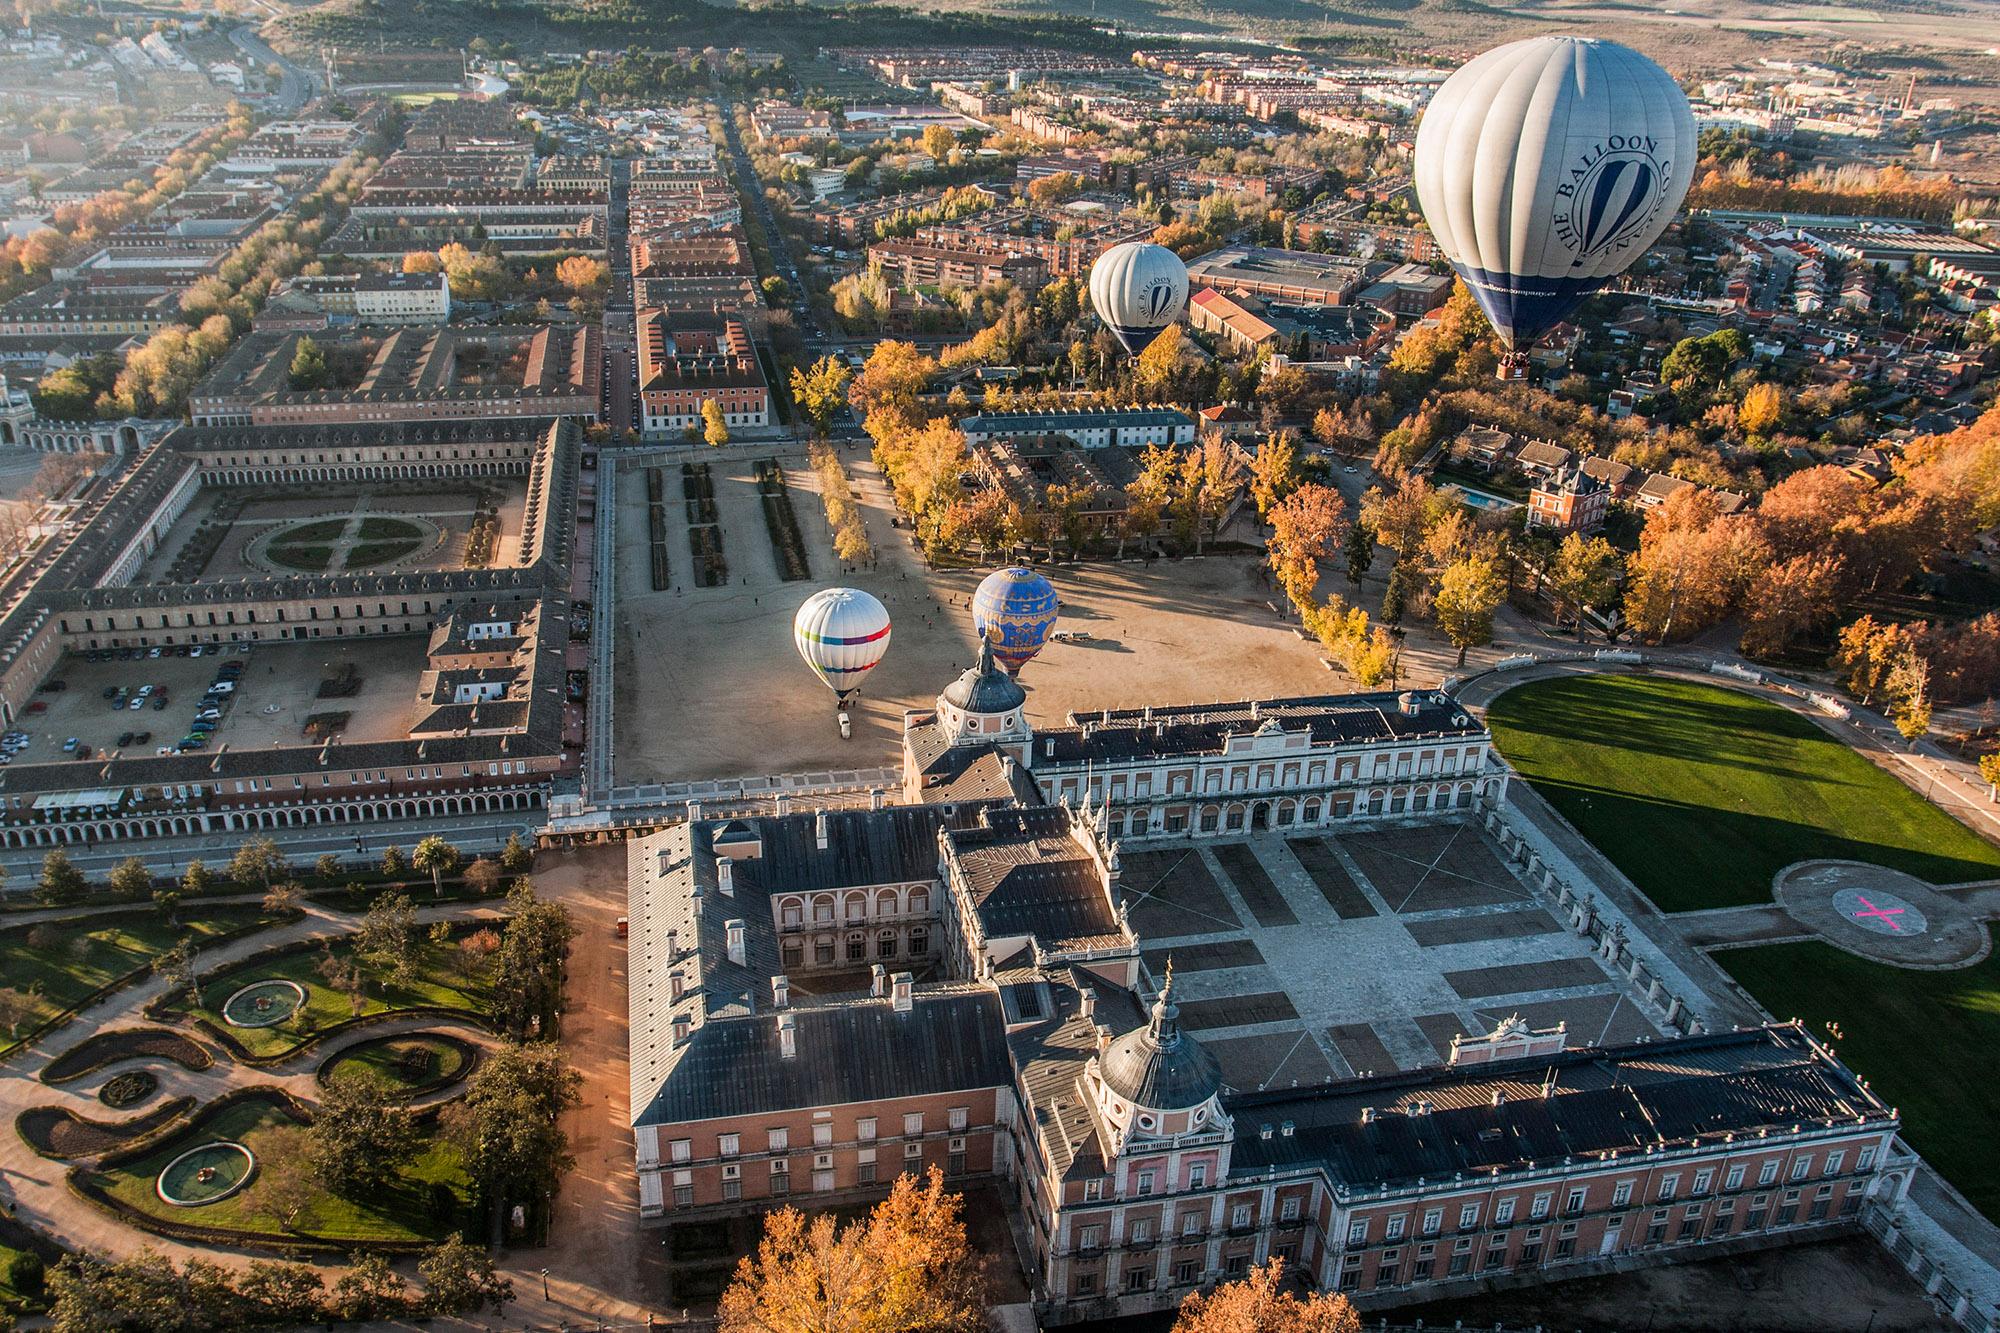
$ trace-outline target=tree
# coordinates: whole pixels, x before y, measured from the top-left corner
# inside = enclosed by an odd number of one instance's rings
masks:
[[[2000,797],[2000,751],[1979,756],[1978,767],[1981,778],[1989,784],[1989,799]]]
[[[340,859],[336,854],[328,852],[320,854],[315,863],[315,875],[324,884],[329,884],[340,877],[342,870]]]
[[[1281,430],[1272,436],[1258,449],[1251,466],[1251,492],[1260,519],[1267,519],[1275,506],[1300,487],[1302,479],[1298,447],[1290,432]]]
[[[489,857],[476,858],[465,870],[463,880],[468,891],[477,897],[486,897],[497,891],[504,875],[502,864]]]
[[[308,1265],[267,1260],[252,1260],[237,1285],[238,1292],[256,1311],[260,1322],[290,1325],[301,1325],[317,1321],[324,1314],[325,1290],[322,1277]],[[259,1191],[268,1191],[269,1184],[260,1178]]]
[[[500,856],[500,864],[509,874],[524,874],[532,868],[533,853],[521,839],[518,832],[510,832]]]
[[[1505,585],[1496,560],[1485,555],[1470,552],[1444,567],[1433,603],[1433,610],[1440,627],[1458,651],[1457,665],[1463,666],[1470,648],[1491,642],[1494,615],[1505,594]]]
[[[417,1266],[426,1286],[422,1305],[427,1313],[449,1315],[475,1313],[489,1306],[493,1314],[499,1314],[513,1297],[512,1281],[496,1272],[488,1253],[465,1243],[461,1234],[457,1233],[425,1251]]]
[[[1563,540],[1548,568],[1547,584],[1554,598],[1559,619],[1571,614],[1576,615],[1578,639],[1584,636],[1583,611],[1601,605],[1614,594],[1624,559],[1609,541],[1600,537],[1587,537],[1580,533],[1570,533]]]
[[[1377,541],[1397,552],[1399,559],[1419,556],[1432,528],[1461,507],[1452,498],[1435,490],[1427,478],[1418,474],[1410,474],[1403,477],[1392,492],[1372,487],[1362,499],[1361,516],[1375,534]]]
[[[1890,718],[1902,736],[1913,744],[1929,731],[1932,714],[1929,663],[1920,653],[1911,652],[1902,658],[1892,670],[1887,686],[1891,699]]]
[[[543,1041],[523,1045],[508,1043],[490,1054],[476,1069],[463,1096],[445,1108],[440,1121],[444,1136],[455,1145],[488,1212],[490,1239],[498,1242],[507,1205],[515,1201],[540,1201],[553,1192],[570,1163],[568,1138],[560,1123],[562,1113],[578,1104],[581,1078],[565,1066],[555,1043]]]
[[[1374,528],[1365,522],[1358,522],[1350,526],[1344,548],[1345,570],[1349,582],[1358,589],[1372,564],[1376,540]]]
[[[822,1213],[810,1220],[791,1207],[766,1215],[765,1233],[756,1254],[742,1259],[717,1311],[721,1333],[869,1333],[873,1330],[924,1330],[928,1333],[977,1333],[985,1327],[986,1282],[968,1246],[962,1217],[963,1199],[945,1191],[943,1173],[933,1165],[924,1183],[907,1174],[898,1177],[890,1195],[867,1218],[838,1228],[832,1216]]]
[[[924,151],[929,155],[941,166],[946,164],[950,153],[957,145],[957,134],[951,127],[941,124],[933,124],[925,127],[922,138]]]
[[[1183,347],[1183,340],[1179,324],[1168,324],[1139,354],[1135,366],[1135,378],[1146,390],[1157,395],[1165,392],[1178,375]]]
[[[855,408],[865,420],[879,412],[887,413],[907,424],[914,410],[918,395],[926,389],[937,365],[909,342],[885,340],[878,344],[851,385],[850,396]]]
[[[387,878],[394,879],[408,872],[408,867],[404,854],[398,846],[390,845],[384,849],[380,864],[381,873]]]
[[[204,862],[199,859],[191,859],[180,881],[184,898],[198,898],[212,892],[214,887],[214,876],[207,869]]]
[[[412,251],[404,254],[401,263],[401,271],[407,274],[420,274],[437,273],[442,271],[442,264],[437,253],[429,251]]]
[[[20,1025],[36,1011],[33,994],[9,986],[0,988],[0,1024],[6,1025],[10,1039],[18,1038]]]
[[[72,905],[82,900],[88,889],[88,882],[62,849],[56,848],[46,854],[35,896],[38,902],[51,907]]]
[[[588,255],[579,254],[566,257],[558,263],[555,270],[556,279],[563,287],[577,294],[595,293],[608,286],[611,272],[605,262]]]
[[[794,402],[818,436],[827,436],[834,415],[845,402],[852,375],[845,363],[830,355],[820,357],[810,368],[793,367],[790,380]]]
[[[1032,181],[1027,185],[1026,194],[1030,203],[1043,207],[1050,207],[1076,197],[1082,191],[1082,179],[1076,172],[1059,171]]]
[[[329,383],[329,369],[325,354],[316,341],[309,337],[302,337],[295,346],[288,373],[290,389],[294,392],[310,392],[326,388]]]
[[[418,843],[411,858],[414,869],[430,874],[434,885],[434,896],[441,897],[443,876],[457,872],[463,863],[463,856],[459,849],[440,836],[434,834],[426,837]]]
[[[260,1155],[257,1187],[251,1198],[254,1210],[288,1232],[303,1233],[309,1231],[316,1221],[316,1205],[322,1197],[322,1188],[314,1170],[307,1165],[305,1155],[308,1130],[286,1129],[278,1132],[264,1146]]]
[[[1391,569],[1383,597],[1380,614],[1381,620],[1391,626],[1400,625],[1408,609],[1408,601],[1416,576],[1411,572],[1413,563],[1399,558]]]
[[[191,939],[184,939],[158,954],[153,961],[153,971],[166,982],[169,996],[186,992],[197,1006],[201,1003],[200,981],[195,964],[197,951]]]
[[[174,1333],[241,1328],[245,1322],[247,1303],[233,1288],[228,1270],[206,1260],[192,1259],[177,1268],[172,1260],[148,1249],[126,1260],[110,1261],[89,1255],[67,1255],[49,1275],[51,1303],[49,1327],[56,1333]]]
[[[703,402],[701,412],[703,423],[702,437],[710,447],[720,447],[730,442],[730,432],[722,406],[718,400],[708,399]]]
[[[1777,384],[1769,382],[1757,382],[1747,390],[1737,415],[1738,424],[1746,434],[1754,436],[1768,435],[1782,423],[1785,407],[1782,391]]]
[[[1302,1300],[1279,1286],[1284,1262],[1276,1257],[1241,1280],[1221,1284],[1209,1293],[1194,1292],[1185,1299],[1171,1333],[1361,1333],[1361,1320],[1346,1297],[1332,1292],[1315,1293]]]
[[[552,1034],[554,1022],[561,1005],[563,968],[575,930],[561,904],[540,899],[524,880],[511,891],[507,900],[509,915],[502,932],[494,979],[494,1017],[502,1029],[521,1037]]]
[[[1343,542],[1347,525],[1344,500],[1336,489],[1316,483],[1303,484],[1271,511],[1272,534],[1267,543],[1267,561],[1279,587],[1296,607],[1312,607],[1322,565]]]
[[[323,1086],[319,1111],[306,1130],[300,1157],[321,1187],[348,1198],[360,1198],[388,1187],[423,1147],[409,1113],[392,1103],[385,1082],[360,1068],[336,1072]]]
[[[263,897],[261,904],[264,913],[275,916],[288,916],[299,913],[304,896],[302,887],[296,882],[288,881],[274,886]]]
[[[131,857],[120,863],[110,874],[107,881],[110,888],[121,897],[134,900],[142,899],[152,891],[152,874],[138,857]]]
[[[1800,555],[1773,564],[1752,580],[1744,607],[1744,630],[1740,643],[1741,650],[1752,657],[1772,657],[1784,653],[1798,637],[1824,626],[1836,616],[1840,603],[1838,595],[1841,561],[1837,555]]]
[[[389,1264],[386,1258],[378,1254],[365,1254],[354,1261],[334,1285],[329,1303],[332,1311],[341,1319],[358,1322],[394,1317],[407,1312],[410,1304],[406,1282]]]
[[[416,972],[416,921],[414,905],[408,895],[400,892],[382,894],[366,911],[354,939],[354,956],[399,983],[407,982]]]
[[[267,891],[272,887],[273,880],[287,872],[288,866],[275,841],[268,837],[261,837],[244,842],[232,859],[228,871],[229,877],[246,889],[260,886]]]

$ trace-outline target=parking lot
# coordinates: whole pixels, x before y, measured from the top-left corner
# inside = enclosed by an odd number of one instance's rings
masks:
[[[64,743],[73,737],[97,758],[111,751],[147,755],[190,734],[204,694],[226,663],[241,665],[239,684],[220,711],[206,749],[315,744],[302,731],[312,714],[349,713],[340,733],[350,743],[405,736],[415,705],[415,688],[425,660],[425,639],[414,635],[341,644],[313,643],[258,646],[246,653],[237,645],[207,649],[200,658],[169,654],[124,659],[113,653],[99,660],[73,653],[58,664],[32,702],[45,708],[18,716],[13,729],[27,733],[31,741],[13,762],[47,762],[65,759]],[[359,685],[352,697],[319,699],[319,683],[345,666],[353,665]],[[115,710],[105,691],[126,690],[129,700]],[[149,684],[154,689],[136,710],[128,701]],[[60,691],[46,688],[55,681],[64,683]]]

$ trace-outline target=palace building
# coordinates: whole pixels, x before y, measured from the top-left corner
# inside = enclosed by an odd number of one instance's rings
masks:
[[[904,805],[704,818],[629,842],[631,1103],[641,1217],[664,1225],[796,1203],[843,1206],[881,1195],[899,1172],[940,1168],[956,1188],[997,1187],[1011,1204],[1039,1319],[1049,1325],[1170,1309],[1188,1294],[1278,1256],[1313,1284],[1375,1307],[1672,1258],[1700,1247],[1747,1249],[1852,1226],[1865,1201],[1905,1187],[1908,1159],[1890,1157],[1897,1117],[1798,1024],[1608,1046],[1573,1046],[1565,1029],[1510,1020],[1452,1042],[1445,1064],[1286,1086],[1238,1087],[1184,1016],[1172,969],[1133,927],[1132,909],[1154,886],[1125,881],[1123,838],[1186,843],[1253,830],[1466,821],[1506,780],[1483,728],[1442,694],[1336,696],[1080,715],[1039,735],[1026,723],[1022,690],[986,653],[906,725]]]

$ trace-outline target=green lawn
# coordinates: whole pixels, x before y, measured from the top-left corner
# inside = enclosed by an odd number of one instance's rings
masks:
[[[332,988],[320,971],[324,954],[315,943],[260,961],[249,961],[216,976],[202,978],[203,1004],[194,1011],[234,1038],[255,1057],[278,1056],[299,1046],[313,1033],[357,1016],[348,996]],[[394,983],[372,970],[366,982],[360,1015],[427,1006],[485,1011],[487,999],[483,976],[465,980],[458,971],[456,947],[439,948],[425,941],[419,944],[414,976],[408,983]],[[299,1014],[279,1024],[262,1028],[230,1027],[219,1011],[228,998],[246,984],[272,978],[292,979],[307,988],[307,1003]],[[335,942],[334,954],[346,959],[347,943]],[[185,999],[175,1012],[186,1012]]]
[[[1777,1019],[1802,1018],[1822,1037],[1828,1020],[1837,1021],[1845,1036],[1836,1044],[1841,1060],[1867,1079],[1881,1099],[1900,1110],[1909,1142],[1990,1218],[2000,1222],[2000,1144],[1992,1130],[2000,1121],[2000,1082],[1978,1073],[2000,1041],[2000,953],[1970,968],[1943,971],[1908,970],[1866,960],[1818,942],[1718,951],[1712,955]]]
[[[171,1137],[141,1159],[87,1176],[104,1187],[110,1194],[150,1215],[178,1224],[226,1228],[274,1238],[286,1235],[271,1218],[259,1215],[259,1181],[217,1203],[189,1208],[170,1206],[156,1196],[157,1174],[179,1154],[201,1144],[220,1140],[244,1143],[258,1159],[260,1174],[269,1163],[297,1159],[302,1131],[279,1100],[255,1097],[232,1104],[205,1124]],[[396,1182],[360,1201],[324,1194],[299,1232],[306,1237],[334,1241],[418,1241],[439,1239],[452,1230],[470,1195],[470,1186],[455,1151],[435,1138]],[[450,1209],[441,1208],[432,1188],[439,1183],[451,1193]]]
[[[256,924],[276,922],[256,904],[218,904],[210,906],[189,905],[182,912],[179,926],[171,926],[152,910],[137,909],[36,926],[17,925],[0,929],[0,983],[32,996],[32,1015],[22,1025],[22,1032],[77,1004],[97,989],[128,977],[186,934],[200,941]],[[0,1028],[0,1055],[16,1044]]]
[[[1767,902],[1774,873],[1794,862],[1815,857],[1846,858],[1890,866],[1939,884],[2000,876],[2000,851],[1809,721],[1767,701],[1731,690],[1654,676],[1587,676],[1532,683],[1498,696],[1487,718],[1499,749],[1542,795],[1665,911]]]
[[[428,1086],[436,1086],[459,1077],[470,1061],[469,1053],[457,1043],[428,1033],[362,1041],[336,1055],[323,1070],[322,1077],[331,1080],[353,1069],[366,1069],[399,1095]]]

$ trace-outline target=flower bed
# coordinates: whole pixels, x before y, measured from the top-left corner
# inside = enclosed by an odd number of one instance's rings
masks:
[[[116,1062],[127,1059],[144,1058],[167,1060],[192,1070],[205,1070],[213,1065],[213,1057],[207,1048],[185,1034],[161,1028],[132,1028],[113,1030],[96,1034],[55,1058],[41,1071],[42,1082],[58,1085],[76,1080]]]
[[[768,531],[780,568],[783,581],[800,581],[811,577],[805,546],[780,465],[774,460],[764,460],[756,463],[756,477]]]
[[[21,1113],[16,1119],[16,1131],[23,1141],[39,1155],[59,1160],[93,1156],[135,1143],[176,1120],[196,1105],[192,1096],[171,1099],[141,1116],[122,1121],[110,1122],[84,1118],[62,1107],[35,1107]]]
[[[159,1088],[158,1075],[146,1070],[131,1070],[113,1076],[98,1090],[98,1100],[107,1107],[116,1110],[131,1109],[152,1096]]]

